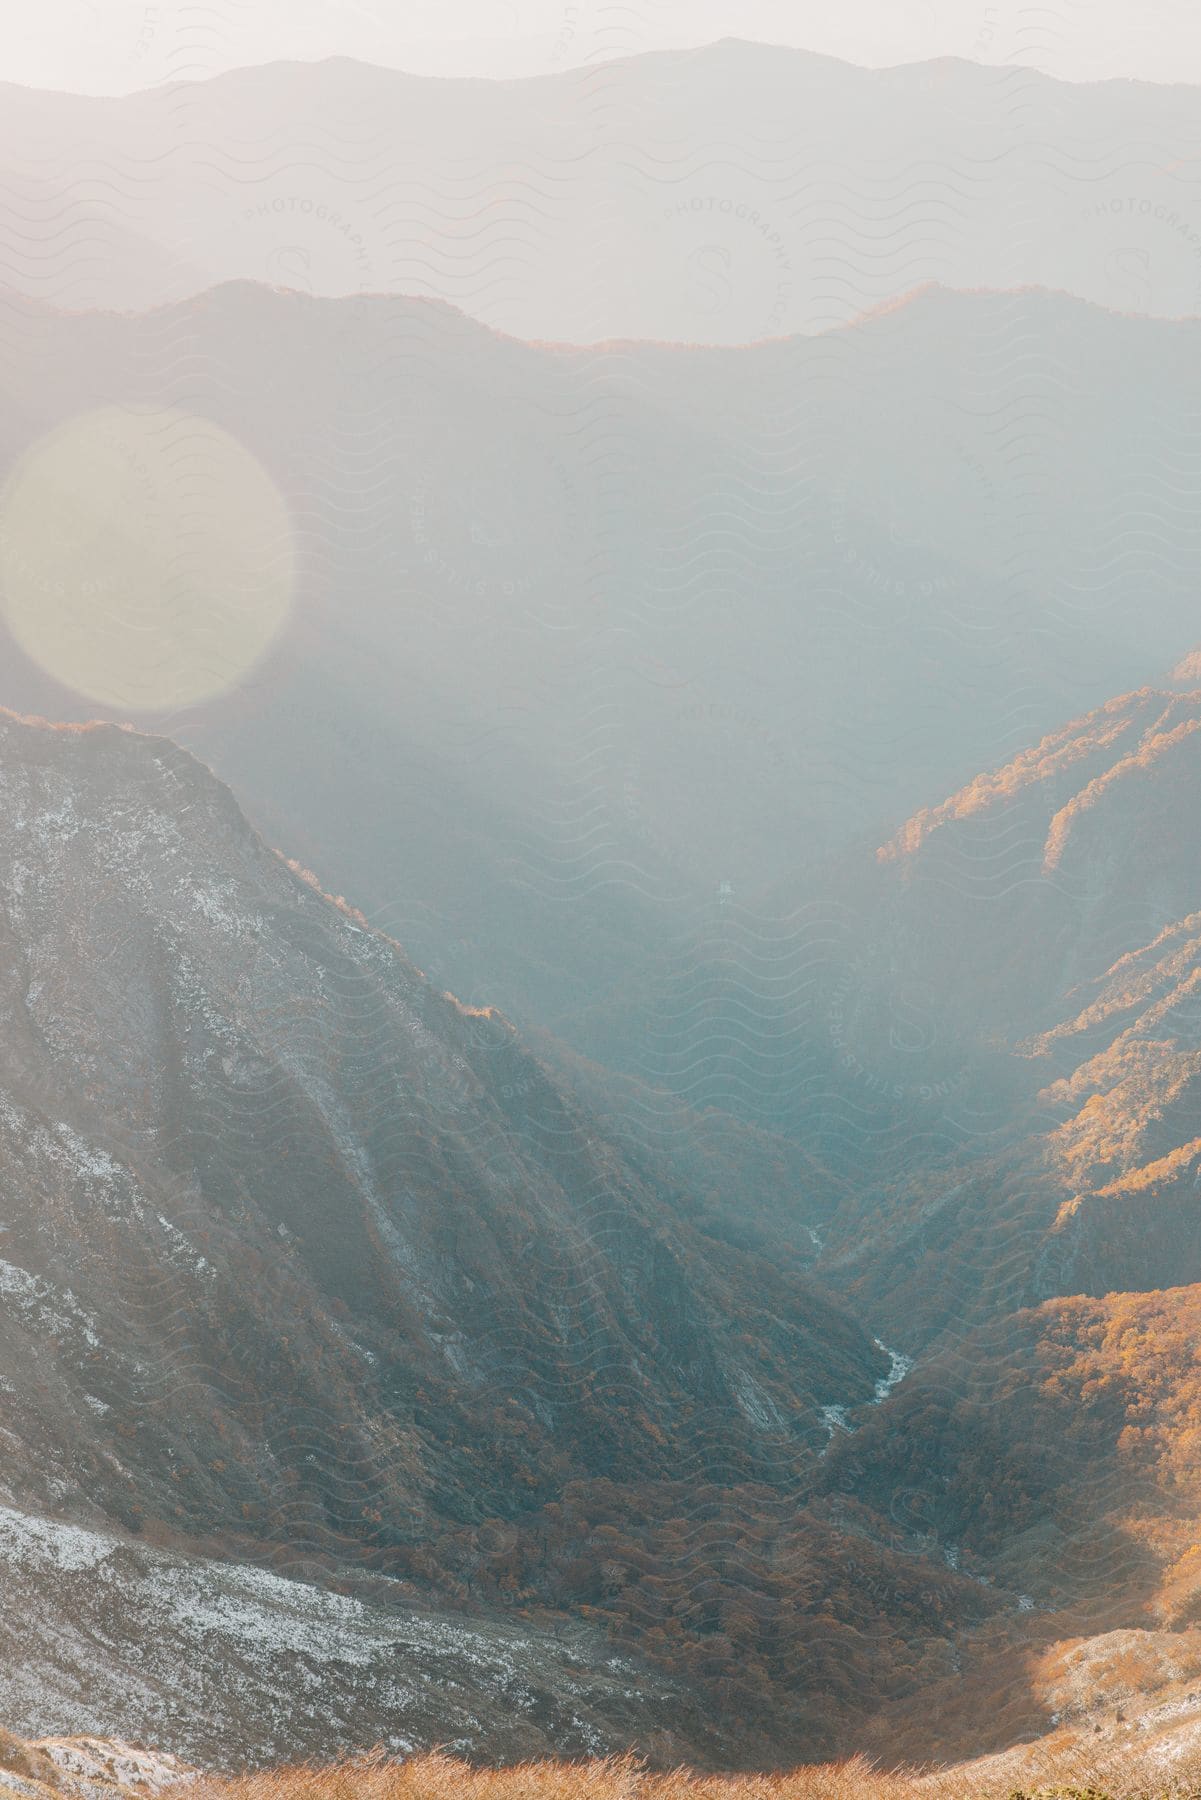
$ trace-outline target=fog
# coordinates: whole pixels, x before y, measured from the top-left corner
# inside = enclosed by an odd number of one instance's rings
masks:
[[[538,74],[642,51],[696,46],[730,35],[801,47],[875,66],[951,55],[991,64],[1032,66],[1071,81],[1135,77],[1159,81],[1201,80],[1201,32],[1195,7],[1182,0],[1135,6],[1127,0],[1058,0],[1033,9],[1016,0],[858,0],[833,8],[818,0],[590,0],[404,0],[399,7],[348,0],[284,0],[232,8],[184,5],[183,0],[57,0],[32,11],[8,0],[0,20],[0,67],[9,81],[105,95],[279,58],[316,59],[340,54],[419,73],[496,78]]]

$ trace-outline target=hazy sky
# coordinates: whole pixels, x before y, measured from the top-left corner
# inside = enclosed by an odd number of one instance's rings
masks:
[[[315,58],[339,53],[424,73],[496,76],[539,73],[638,50],[698,44],[728,35],[792,44],[875,65],[951,54],[985,62],[1029,64],[1070,79],[1128,76],[1201,83],[1201,7],[1196,0],[975,0],[159,0],[38,0],[0,0],[0,75],[14,82],[107,93],[280,57]]]

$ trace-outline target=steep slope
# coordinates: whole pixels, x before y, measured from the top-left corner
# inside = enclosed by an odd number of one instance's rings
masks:
[[[197,1772],[175,1757],[117,1740],[93,1736],[51,1736],[29,1743],[5,1729],[0,1729],[0,1782],[6,1790],[23,1796],[25,1800],[47,1800],[56,1795],[78,1796],[78,1800],[128,1800],[135,1795],[151,1796],[194,1779]]]
[[[1150,1693],[1179,1682],[1162,1725],[1183,1713],[1196,1725],[1185,1671],[1195,1666],[1201,1586],[1196,1544],[1201,1505],[1196,1449],[1201,1393],[1197,1332],[1201,1288],[1192,1287],[1060,1298],[942,1339],[890,1403],[831,1449],[831,1474],[863,1503],[909,1528],[914,1545],[985,1582],[1000,1582],[1021,1595],[1019,1614],[999,1614],[974,1636],[961,1638],[954,1679],[935,1674],[919,1706],[907,1697],[881,1711],[871,1725],[870,1740],[885,1754],[954,1756],[996,1749],[1130,1702],[1145,1711]]]
[[[260,845],[223,788],[171,746],[116,730],[62,731],[4,720],[4,835],[11,864],[5,922],[4,1137],[32,1185],[6,1227],[26,1278],[12,1277],[15,1298],[77,1349],[81,1375],[93,1350],[92,1309],[124,1281],[141,1300],[104,1356],[106,1377],[123,1365],[127,1405],[138,1392],[137,1353],[144,1331],[164,1331],[185,1288],[190,1325],[211,1357],[223,1306],[252,1277],[261,1327],[286,1297],[296,1355],[273,1368],[254,1367],[266,1344],[221,1345],[265,1392],[302,1383],[280,1415],[318,1432],[320,1406],[361,1422],[364,1398],[429,1384],[430,1417],[445,1405],[530,1411],[530,1443],[559,1444],[575,1469],[649,1467],[646,1432],[676,1429],[702,1395],[720,1418],[737,1390],[780,1381],[801,1348],[804,1310],[778,1293],[780,1362],[752,1373],[720,1321],[748,1314],[729,1285],[747,1279],[736,1257],[716,1265],[682,1225],[677,1244],[664,1234],[672,1197],[624,1165],[562,1098],[498,1016],[466,1010],[429,987],[389,944],[328,903]],[[386,1454],[416,1518],[436,1495],[441,1515],[464,1487],[482,1497],[513,1486],[515,1446],[473,1471],[470,1451],[431,1469],[414,1425],[371,1450],[359,1441],[368,1468]],[[267,1467],[216,1481],[199,1451],[186,1468],[155,1469],[198,1522],[217,1497],[267,1500]],[[834,1384],[871,1369],[852,1327],[822,1323]],[[638,1420],[614,1440],[604,1397],[624,1392]],[[339,1345],[329,1322],[338,1303],[353,1313],[353,1336]],[[546,1392],[541,1359],[559,1355],[561,1394]],[[58,1215],[88,1222],[77,1246],[55,1226]],[[654,1303],[655,1292],[677,1294],[678,1313]],[[349,1496],[329,1495],[330,1529]],[[743,1450],[755,1466],[754,1433],[743,1424]],[[406,1371],[390,1366],[404,1340]],[[696,1422],[698,1448],[713,1425]],[[147,1455],[157,1433],[145,1418]]]
[[[0,1144],[6,1191],[0,1320],[6,1504],[326,1582],[351,1583],[376,1610],[362,1630],[409,1652],[384,1615],[416,1604],[530,1611],[541,1628],[586,1629],[669,1672],[679,1699],[652,1677],[642,1711],[601,1667],[593,1697],[578,1702],[587,1653],[551,1657],[534,1736],[502,1731],[493,1670],[526,1654],[498,1646],[465,1699],[471,1744],[634,1740],[666,1756],[761,1759],[767,1744],[829,1745],[885,1692],[907,1692],[953,1627],[1007,1602],[910,1557],[822,1500],[832,1413],[869,1404],[889,1377],[889,1354],[806,1274],[808,1235],[790,1245],[772,1183],[784,1167],[764,1151],[729,1198],[730,1152],[703,1170],[653,1141],[603,1127],[524,1050],[508,1022],[437,992],[389,941],[322,895],[258,839],[221,783],[171,742],[108,726],[53,727],[6,714],[0,722],[0,837],[9,868],[1,922]],[[414,1697],[397,1706],[403,1734],[432,1733],[418,1630]],[[343,1729],[377,1735],[386,1692],[366,1680]],[[142,1627],[135,1606],[116,1627],[117,1659],[135,1655]],[[196,1715],[164,1726],[167,1748],[197,1744]],[[848,1539],[878,1575],[862,1586],[846,1578]],[[701,1712],[720,1693],[736,1702],[712,1726]],[[315,1670],[338,1707],[337,1681]]]
[[[1129,950],[1140,949],[1195,906],[1201,871],[1192,834],[1177,829],[1201,778],[1201,692],[1145,689],[1123,696],[1043,739],[1034,749],[909,822],[880,853],[909,887],[905,906],[927,913],[929,940],[937,939],[948,991],[975,975],[973,1005],[984,987],[1005,1024],[1060,1014],[1066,994],[1080,983],[1099,978]],[[934,958],[913,946],[924,971]]]
[[[1201,868],[1189,820],[1201,781],[1201,694],[1178,686],[1122,695],[910,820],[878,853],[877,868],[845,892],[851,919],[874,950],[860,958],[844,1011],[888,1016],[891,974],[924,995],[929,1043],[964,1071],[964,1084],[941,1104],[946,1116],[970,1122],[969,1100],[988,1084],[1003,1086],[1008,1109],[1002,1130],[964,1131],[957,1152],[891,1179],[884,1236],[892,1251],[893,1305],[942,1290],[945,1322],[962,1306],[1023,1305],[1055,1294],[1160,1287],[1200,1279],[1193,1187],[1201,1130],[1197,1094],[1195,996],[1201,953],[1197,916]],[[878,1253],[862,1236],[873,1202],[861,1192],[830,1225],[830,1238],[847,1271]]]
[[[550,1753],[586,1754],[642,1742],[663,1756],[703,1734],[701,1696],[632,1656],[615,1656],[594,1627],[561,1623],[554,1632],[525,1621],[465,1616],[429,1606],[414,1608],[377,1582],[374,1593],[340,1591],[274,1575],[260,1568],[173,1551],[137,1537],[0,1510],[0,1628],[5,1646],[0,1695],[6,1717],[26,1736],[69,1732],[93,1738],[117,1728],[136,1743],[161,1745],[211,1771],[358,1751],[378,1741],[400,1755],[418,1746],[455,1743],[464,1754],[486,1745],[498,1760]]]
[[[1001,1614],[962,1651],[955,1680],[934,1681],[920,1710],[904,1698],[873,1721],[876,1745],[887,1752],[961,1754],[980,1747],[983,1710],[998,1751],[1021,1735],[1094,1726],[1080,1687],[1088,1672],[1124,1705],[1133,1700],[1153,1736],[1192,1720],[1183,1671],[1194,1654],[1198,1602],[1196,1442],[1201,1373],[1196,1347],[1201,1252],[1197,1171],[1201,1153],[1195,993],[1201,980],[1200,871],[1191,827],[1201,770],[1195,749],[1201,696],[1180,685],[1121,696],[910,821],[881,851],[872,879],[859,886],[859,930],[881,948],[857,979],[887,983],[890,967],[929,991],[947,1056],[987,1053],[1011,1084],[1006,1129],[933,1144],[911,1136],[908,1156],[846,1189],[825,1223],[820,1270],[917,1363],[897,1392],[832,1442],[827,1475],[875,1514],[905,1525],[926,1554],[1026,1595],[1020,1622]],[[1170,1690],[1161,1721],[1139,1696],[1143,1687]],[[967,1080],[987,1079],[988,1064],[977,1062]]]

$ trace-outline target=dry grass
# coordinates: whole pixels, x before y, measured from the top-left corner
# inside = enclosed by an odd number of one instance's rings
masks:
[[[880,1770],[861,1758],[778,1773],[713,1775],[684,1770],[653,1772],[631,1757],[579,1763],[537,1762],[503,1768],[477,1768],[438,1753],[393,1762],[378,1754],[326,1768],[311,1766],[284,1769],[220,1781],[207,1780],[189,1789],[190,1800],[1017,1800],[1032,1796],[1055,1800],[1201,1800],[1201,1756],[1170,1761],[1117,1746],[1102,1752],[1023,1750],[934,1772]]]

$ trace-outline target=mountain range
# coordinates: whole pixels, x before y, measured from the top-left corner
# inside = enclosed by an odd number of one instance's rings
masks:
[[[1193,1732],[1198,1648],[1201,983],[1201,654],[1197,648],[1197,93],[950,64],[874,70],[731,42],[511,83],[435,82],[339,62],[265,67],[108,101],[10,90],[0,133],[0,597],[0,1434],[0,1711],[27,1800],[82,1755],[117,1783],[116,1753],[23,1742],[136,1738],[206,1768],[442,1746],[491,1760],[633,1751],[657,1765],[757,1769],[826,1756],[953,1760],[1116,1731]]]
[[[205,81],[175,81],[119,100],[6,88],[0,157],[6,176],[0,267],[6,286],[65,307],[135,310],[181,300],[223,280],[249,279],[321,295],[403,293],[451,301],[491,326],[523,338],[580,343],[636,339],[733,344],[829,329],[931,280],[966,289],[1042,285],[1126,312],[1176,317],[1197,312],[1201,242],[1196,196],[1201,116],[1195,89],[1135,82],[1063,83],[1020,66],[986,67],[953,58],[872,71],[826,56],[727,39],[702,49],[629,56],[532,79],[488,82],[411,76],[338,58],[233,71]]]
[[[172,705],[142,678],[91,705],[155,722],[215,764],[266,829],[457,993],[566,1040],[587,1056],[684,1089],[686,1097],[746,1112],[747,1069],[722,1072],[686,1025],[661,1046],[629,1012],[654,994],[659,1028],[680,1010],[663,986],[729,965],[773,1018],[815,949],[796,919],[826,892],[814,878],[835,851],[876,841],[902,817],[1126,685],[1157,679],[1191,640],[1195,518],[1178,498],[1195,478],[1189,437],[1192,324],[1124,319],[1051,295],[957,295],[933,289],[850,330],[746,350],[551,350],[512,343],[431,302],[323,300],[235,285],[142,318],[66,314],[10,297],[2,353],[11,404],[0,431],[10,496],[28,469],[71,457],[78,433],[108,433],[101,449],[127,532],[139,529],[152,470],[164,544],[176,546],[196,466],[223,480],[231,443],[277,489],[297,574],[291,615],[266,658],[230,697]],[[79,700],[10,642],[2,698],[20,710],[71,717]],[[116,656],[141,628],[118,608],[104,613]],[[748,1075],[761,1096],[793,1078],[791,1049],[778,1069]],[[726,1010],[721,1040],[741,1056],[741,1025]],[[121,592],[123,540],[108,555],[110,589]],[[752,1116],[779,1124],[774,1098]]]

